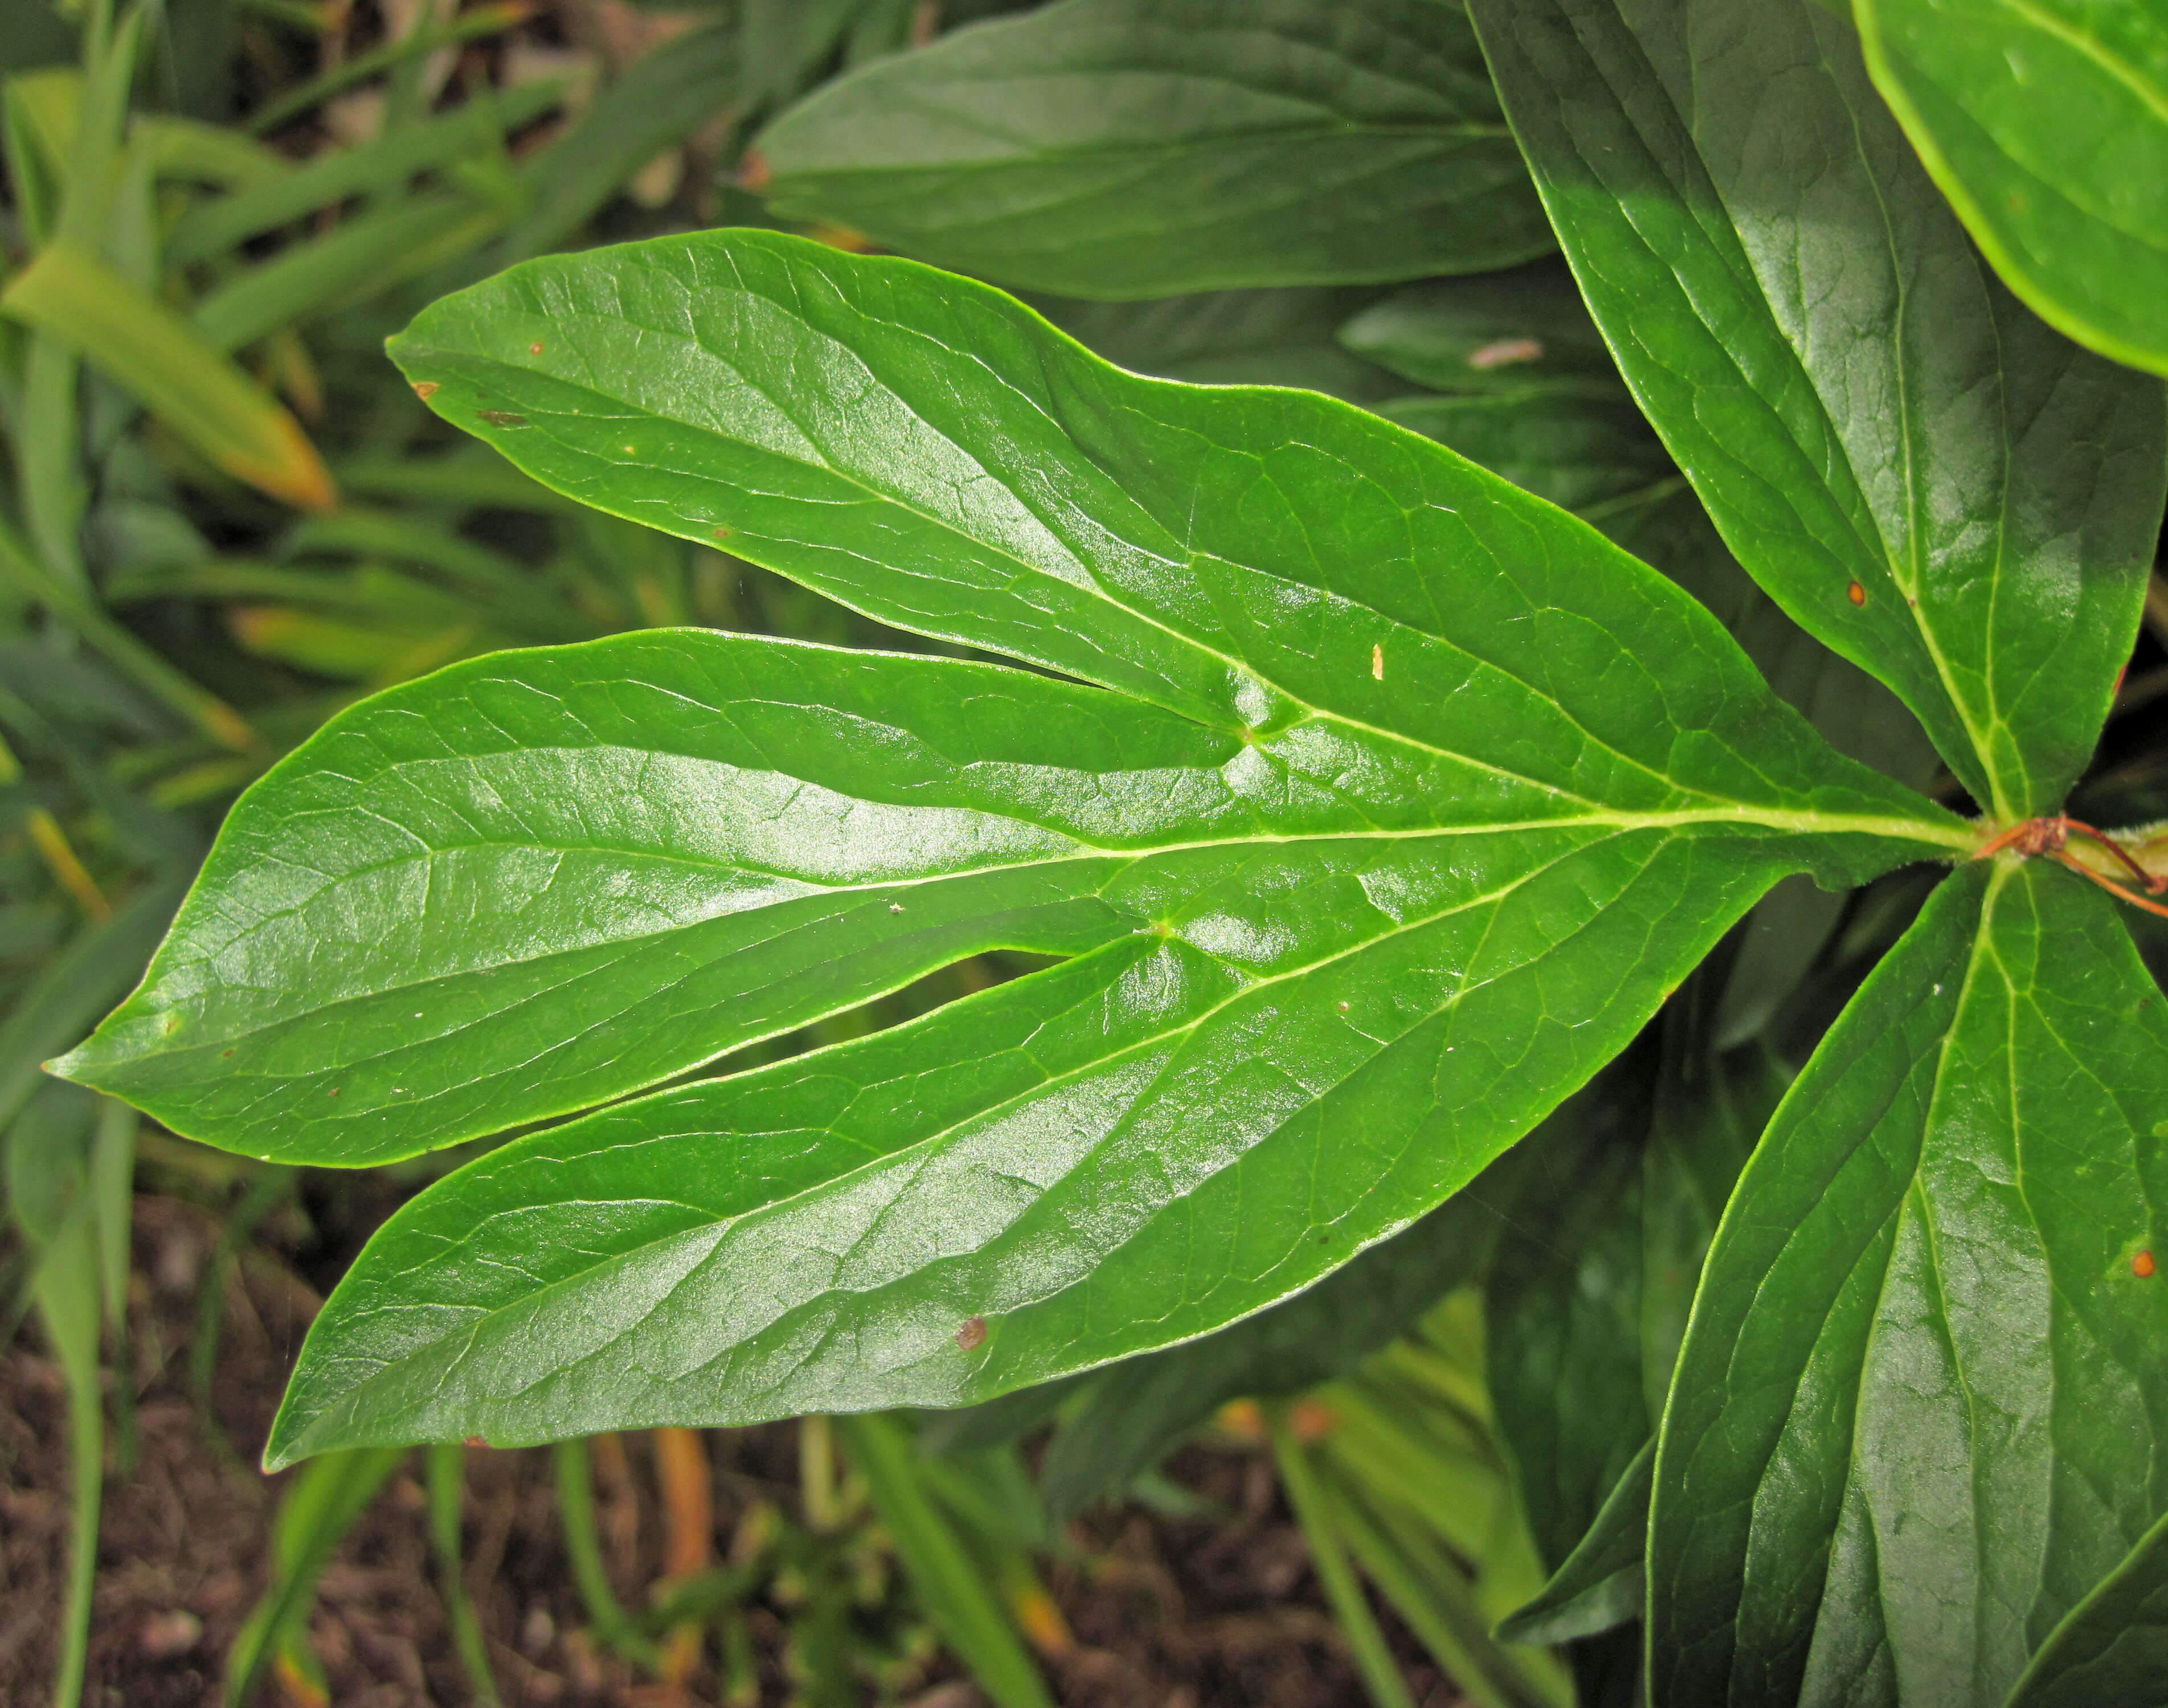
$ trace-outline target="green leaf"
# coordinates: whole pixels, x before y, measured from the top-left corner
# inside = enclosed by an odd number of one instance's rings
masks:
[[[773,207],[780,215],[840,221],[901,251],[1004,282],[1082,296],[1137,297],[1233,286],[1351,283],[1493,269],[1547,252],[1554,246],[1462,13],[1436,0],[1348,0],[1325,8],[1291,0],[1067,0],[1013,19],[988,21],[835,80],[781,115],[757,140]]]
[[[2074,348],[2015,301],[1979,258],[1868,79],[1850,24],[1806,0],[1669,0],[1621,9],[1616,0],[1475,0],[1472,9],[1506,107],[1576,275],[1634,391],[1743,566],[1811,634],[1895,689],[1974,797],[2005,822],[2054,809],[2092,752],[2114,682],[2131,645],[2163,503],[2164,407],[2160,384]]]
[[[1511,271],[1408,286],[1350,317],[1339,330],[1340,341],[1352,353],[1427,387],[1449,393],[1555,391],[1610,400],[1625,396],[1613,357],[1587,311],[1569,269],[1554,257]]]
[[[2161,1444],[2168,1436],[2168,1292],[2133,1256],[2160,1243],[2155,1207],[2168,1198],[2168,1018],[2110,902],[2059,868],[2002,860],[1960,868],[1865,984],[1793,1085],[1740,1180],[1707,1264],[1661,1434],[1649,1551],[1653,1700],[1682,1703],[1997,1701],[2057,1626],[2168,1508]]]
[[[1626,396],[1608,399],[1538,392],[1403,397],[1374,406],[1385,418],[1432,438],[1519,486],[1568,509],[1594,516],[1602,508],[1677,479],[1675,465]]]
[[[1437,1205],[1589,1076],[1770,882],[1802,869],[1831,884],[1974,845],[1969,827],[1818,742],[1699,607],[1590,529],[1413,434],[1315,394],[1175,386],[1108,368],[1000,294],[916,266],[745,231],[537,262],[430,310],[397,347],[412,377],[547,485],[796,576],[877,617],[1088,678],[682,631],[470,662],[347,711],[244,797],[144,987],[61,1070],[132,1099],[180,1131],[256,1154],[359,1163],[595,1105],[995,947],[1075,958],[893,1033],[596,1115],[497,1151],[408,1205],[319,1323],[274,1455],[364,1438],[541,1439],[628,1422],[965,1402],[1206,1332],[1286,1296]],[[671,1340],[653,1359],[603,1353],[627,1334]],[[651,1286],[678,1302],[615,1320]]]
[[[837,1419],[840,1444],[861,1477],[921,1600],[948,1641],[997,1708],[1051,1708],[1052,1699],[1015,1626],[953,1525],[941,1512],[927,1490],[925,1469],[916,1462],[908,1438],[895,1419],[871,1416]]]
[[[1587,1532],[1560,1563],[1538,1595],[1498,1624],[1497,1635],[1502,1641],[1541,1645],[1563,1643],[1613,1629],[1640,1617],[1645,1599],[1645,1553],[1655,1447],[1654,1436],[1649,1438],[1607,1495]]]
[[[2038,1652],[2008,1699],[2009,1708],[2157,1708],[2168,1700],[2168,1518],[2162,1519],[2140,1539],[2123,1562],[2070,1612]]]
[[[1307,1291],[1203,1339],[1126,1360],[1104,1374],[1064,1421],[1041,1463],[1040,1484],[1048,1513],[1062,1521],[1103,1496],[1118,1493],[1226,1402],[1238,1398],[1285,1397],[1343,1374],[1386,1344],[1448,1293],[1480,1273],[1496,1241],[1500,1223],[1490,1175],[1515,1166],[1509,1156],[1413,1226],[1358,1255]]]
[[[1034,298],[1031,305],[1093,352],[1131,371],[1199,383],[1299,386],[1364,405],[1405,393],[1406,388],[1392,374],[1344,349],[1335,336],[1352,312],[1376,296],[1375,288],[1314,286],[1209,292],[1149,301],[1113,302],[1053,297]]]
[[[2059,0],[1857,0],[1857,16],[1873,75],[1930,172],[2006,283],[2038,313],[2072,338],[2118,361],[2168,374],[2168,329],[2160,307],[2168,298],[2168,17],[2153,5],[2102,6]]]

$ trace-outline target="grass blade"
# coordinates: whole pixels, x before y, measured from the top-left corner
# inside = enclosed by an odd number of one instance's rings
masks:
[[[603,1641],[620,1654],[651,1671],[660,1666],[660,1653],[628,1618],[610,1587],[597,1527],[587,1440],[582,1438],[556,1443],[552,1449],[559,1516],[570,1563],[591,1624]]]
[[[832,1426],[847,1455],[866,1482],[874,1508],[889,1530],[913,1587],[933,1621],[980,1687],[1002,1708],[1052,1708],[1052,1699],[1021,1639],[954,1530],[938,1512],[919,1478],[911,1442],[895,1421],[876,1413],[834,1418]]]
[[[478,1703],[497,1708],[501,1701],[488,1659],[485,1637],[463,1574],[461,1505],[465,1487],[465,1446],[454,1444],[433,1444],[427,1449],[427,1487],[432,1539],[454,1644]]]
[[[293,418],[176,311],[109,267],[88,246],[64,237],[48,245],[0,295],[0,309],[68,343],[134,396],[179,438],[233,476],[305,508],[327,511],[337,503],[336,491],[314,448]]]
[[[406,1454],[405,1448],[370,1448],[328,1453],[306,1464],[288,1488],[274,1524],[271,1585],[242,1626],[228,1656],[223,1708],[243,1708],[285,1647],[300,1641],[319,1574],[332,1553]]]
[[[1267,1414],[1274,1456],[1289,1501],[1309,1546],[1314,1567],[1348,1645],[1353,1661],[1375,1708],[1414,1708],[1413,1700],[1343,1547],[1328,1503],[1303,1447],[1287,1424],[1283,1413],[1276,1408]]]

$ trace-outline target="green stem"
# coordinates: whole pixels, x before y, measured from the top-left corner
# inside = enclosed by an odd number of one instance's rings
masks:
[[[1331,1513],[1304,1450],[1289,1429],[1283,1414],[1276,1409],[1267,1414],[1274,1457],[1291,1507],[1305,1535],[1320,1583],[1347,1641],[1352,1657],[1373,1702],[1379,1708],[1414,1708],[1414,1702],[1334,1527]]]
[[[561,1530],[576,1582],[592,1625],[607,1644],[651,1672],[659,1665],[659,1652],[635,1627],[617,1600],[608,1582],[598,1533],[587,1439],[580,1438],[555,1444],[552,1450]]]
[[[40,1316],[63,1375],[69,1413],[72,1481],[71,1539],[66,1596],[58,1640],[53,1708],[77,1708],[82,1692],[95,1576],[104,1468],[104,1417],[98,1373],[98,1275],[95,1233],[88,1208],[79,1198],[46,1248],[35,1285]]]
[[[477,1701],[489,1708],[499,1708],[500,1698],[489,1663],[485,1638],[463,1575],[461,1509],[465,1485],[465,1448],[460,1444],[432,1444],[427,1450],[428,1496],[432,1538],[442,1583],[442,1593],[455,1648]]]

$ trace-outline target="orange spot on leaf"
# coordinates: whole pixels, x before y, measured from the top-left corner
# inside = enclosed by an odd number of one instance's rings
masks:
[[[983,1316],[975,1315],[967,1318],[955,1333],[954,1340],[959,1348],[968,1352],[975,1349],[985,1343],[988,1335],[988,1326]]]
[[[1850,583],[1847,589],[1847,597],[1855,606],[1863,606],[1867,599],[1867,593],[1862,585],[1855,580]]]
[[[412,382],[412,388],[418,398],[427,399],[439,389],[439,382],[428,381]]]
[[[2133,1256],[2131,1267],[2133,1274],[2139,1279],[2149,1278],[2155,1272],[2156,1265],[2155,1258],[2149,1250],[2141,1250]]]
[[[541,342],[538,341],[529,343],[529,354],[537,355],[542,354],[544,347]]]

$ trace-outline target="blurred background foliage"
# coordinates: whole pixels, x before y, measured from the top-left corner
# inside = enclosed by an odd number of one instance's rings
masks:
[[[907,184],[884,175],[922,55],[956,89],[1025,41],[997,30],[1080,29],[1098,0],[736,0],[671,10],[602,0],[0,1],[0,1015],[6,1225],[0,1296],[18,1356],[48,1374],[67,1432],[50,1529],[7,1553],[0,1688],[11,1701],[151,1700],[146,1679],[187,1677],[228,1703],[333,1700],[316,1598],[328,1563],[364,1514],[391,1511],[427,1560],[454,1688],[472,1700],[767,1702],[1120,1700],[1140,1687],[1074,1631],[1053,1586],[1111,1583],[1114,1557],[1078,1514],[1121,1509],[1240,1530],[1231,1508],[1161,1468],[1184,1445],[1267,1475],[1334,1628],[1320,1639],[1381,1708],[1425,1700],[1520,1708],[1632,1701],[1636,1552],[1647,1439],[1716,1210],[1783,1079],[1925,892],[1902,874],[1846,902],[1794,882],[1772,897],[1629,1055],[1459,1199],[1300,1298],[1212,1338],[954,1415],[816,1418],[734,1445],[683,1429],[560,1445],[530,1479],[556,1533],[565,1616],[488,1623],[505,1535],[478,1551],[471,1447],[328,1455],[284,1480],[247,1562],[252,1601],[210,1637],[188,1609],[96,1642],[101,1493],[144,1475],[138,1401],[181,1394],[200,1451],[233,1471],[254,1446],[221,1425],[221,1331],[253,1265],[308,1305],[393,1204],[472,1148],[362,1175],[263,1167],[194,1146],[38,1070],[132,986],[229,804],[263,770],[355,698],[475,653],[682,623],[921,651],[934,643],[890,631],[746,563],[568,504],[432,419],[381,354],[381,341],[430,299],[534,253],[716,224],[778,224],[853,248],[880,240],[1007,284],[1109,359],[1170,378],[1312,386],[1424,432],[1588,518],[1692,588],[1838,745],[1957,800],[1895,702],[1791,626],[1735,568],[1627,395],[1550,244],[1512,151],[1394,165],[1431,175],[1349,237],[1321,204],[1294,242],[1183,238],[1200,206],[1224,213],[1302,136],[1198,178],[1180,154],[1051,225],[1101,135],[960,162],[911,147]],[[2121,824],[2168,811],[2168,654],[2144,638],[2079,814]],[[986,956],[729,1066],[858,1035],[1022,970],[1022,957]],[[1473,186],[1475,237],[1408,242],[1386,227],[1452,228],[1437,184]],[[176,1228],[196,1229],[190,1262],[151,1276]],[[640,1500],[651,1517],[645,1553],[622,1545]]]

